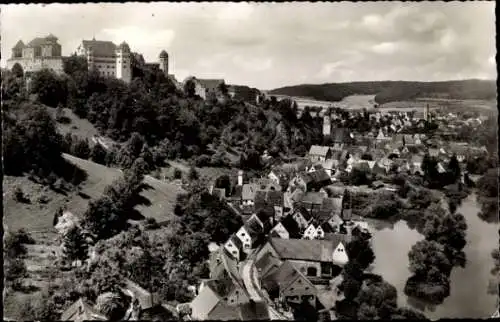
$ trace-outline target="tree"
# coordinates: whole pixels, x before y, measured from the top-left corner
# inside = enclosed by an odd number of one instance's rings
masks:
[[[460,170],[460,166],[457,158],[455,154],[450,158],[450,160],[448,166],[448,171],[450,176],[452,180],[452,182],[455,182],[460,179],[460,175],[461,171]]]
[[[84,237],[79,227],[78,226],[74,226],[67,231],[63,239],[63,253],[65,257],[71,261],[80,260],[82,261],[86,259],[88,255],[88,246]]]
[[[429,279],[433,270],[438,270],[442,275],[449,276],[452,266],[445,253],[445,247],[437,242],[435,241],[422,240],[413,245],[409,253],[409,270],[418,277],[422,277],[424,281],[432,282]]]
[[[174,179],[181,179],[182,177],[182,171],[180,169],[176,168],[174,168]]]
[[[227,175],[222,175],[217,178],[214,185],[215,188],[220,188],[225,189],[226,193],[226,196],[231,190],[231,181],[229,176]]]
[[[74,137],[73,142],[72,154],[80,158],[84,159],[88,159],[90,155],[91,152],[88,141],[86,138],[84,140]]]
[[[186,81],[184,85],[184,91],[188,97],[194,97],[196,93],[196,85],[193,79],[190,79]]]
[[[90,155],[91,160],[97,163],[105,165],[106,155],[107,154],[106,150],[98,143],[94,145],[91,150]]]
[[[22,279],[28,276],[28,272],[25,264],[23,259],[15,258],[16,259],[11,259],[6,262],[5,269],[4,274],[5,272],[5,279],[8,285],[12,286],[13,290],[18,290],[22,284]]]
[[[123,318],[124,314],[125,314],[126,308],[125,302],[122,296],[118,293],[106,292],[107,293],[100,294],[97,298],[96,302],[95,307],[97,311],[102,313],[111,320],[117,320]]]
[[[15,77],[22,78],[24,75],[24,71],[22,67],[19,63],[15,63],[12,68],[12,73]]]
[[[199,177],[199,175],[196,169],[197,168],[191,167],[189,173],[189,180],[194,181],[198,179]]]
[[[32,92],[38,94],[38,98],[40,102],[51,107],[57,107],[58,104],[61,103],[65,104],[67,97],[67,90],[65,81],[60,77],[53,71],[48,69],[44,69],[34,73],[32,79],[31,88]]]
[[[347,244],[346,249],[348,256],[350,261],[354,261],[357,262],[362,270],[366,269],[369,265],[373,263],[375,256],[370,244],[368,240],[359,237],[355,238]]]

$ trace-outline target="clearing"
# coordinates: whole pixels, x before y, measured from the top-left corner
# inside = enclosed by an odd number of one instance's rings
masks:
[[[57,127],[61,134],[64,135],[67,133],[70,133],[77,136],[82,139],[86,138],[91,142],[92,137],[99,135],[98,131],[88,120],[79,118],[78,116],[74,114],[72,110],[68,108],[63,108],[64,114],[70,121],[67,125],[56,121]],[[55,120],[56,113],[57,109],[55,108],[46,107],[46,109]]]
[[[55,192],[48,188],[36,183],[32,182],[25,177],[4,176],[3,189],[5,194],[4,201],[4,223],[8,229],[15,230],[22,228],[31,233],[38,243],[46,240],[47,235],[56,236],[52,223],[55,212],[62,206],[67,206],[68,210],[78,216],[83,215],[90,200],[98,198],[103,194],[105,188],[122,175],[121,170],[107,167],[87,160],[80,159],[70,155],[64,154],[65,159],[76,165],[87,173],[88,177],[81,185],[81,193],[69,192],[65,195]],[[183,191],[180,187],[147,176],[144,180],[148,187],[139,194],[146,200],[135,208],[145,217],[152,217],[159,221],[165,221],[173,211],[177,195]],[[13,198],[13,191],[16,186],[21,187],[25,195],[30,201],[26,203],[17,202]],[[48,199],[45,204],[37,202],[42,195]],[[42,234],[45,238],[39,238],[38,234]]]

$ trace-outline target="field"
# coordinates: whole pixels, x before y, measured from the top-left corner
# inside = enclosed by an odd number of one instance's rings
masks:
[[[53,216],[59,207],[66,205],[68,210],[79,216],[85,213],[89,200],[101,197],[105,188],[122,175],[120,170],[106,167],[95,163],[68,155],[63,155],[67,160],[75,164],[87,173],[87,179],[81,186],[81,193],[70,192],[66,195],[55,192],[39,184],[31,182],[25,177],[16,177],[6,176],[3,184],[4,196],[4,223],[10,231],[22,228],[30,232],[34,232],[37,243],[42,241],[37,238],[39,234],[55,236],[55,231],[52,226]],[[147,176],[145,182],[149,187],[141,191],[141,196],[148,200],[136,208],[144,217],[153,217],[158,220],[164,220],[173,210],[177,194],[183,190],[174,185],[163,182]],[[17,186],[21,187],[26,196],[30,199],[30,203],[20,203],[15,201],[12,196],[13,189]],[[48,198],[47,204],[41,204],[36,200],[43,195]]]
[[[88,120],[80,118],[73,113],[71,109],[67,108],[64,108],[64,114],[71,122],[67,124],[57,122],[57,126],[61,134],[65,135],[65,134],[69,132],[83,139],[86,138],[90,141],[93,136],[98,135],[98,131]],[[57,109],[48,107],[46,109],[51,115],[55,120],[56,110]]]
[[[417,98],[419,99],[408,101],[401,101],[386,103],[379,106],[376,110],[379,111],[393,111],[397,110],[406,111],[415,109],[416,110],[423,110],[428,104],[430,110],[439,109],[445,109],[446,111],[455,113],[469,111],[475,111],[483,115],[492,116],[496,115],[497,111],[496,105],[496,101],[492,100],[456,100],[448,99],[426,98]]]
[[[352,95],[346,97],[339,102],[337,103],[341,108],[350,109],[362,109],[364,108],[369,109],[373,108],[375,101],[374,102],[375,95]]]

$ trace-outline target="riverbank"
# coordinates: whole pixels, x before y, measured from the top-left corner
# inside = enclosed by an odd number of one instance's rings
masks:
[[[423,311],[430,319],[449,318],[483,318],[489,316],[495,311],[497,303],[497,297],[487,293],[488,282],[491,277],[490,270],[493,266],[493,260],[490,254],[493,249],[498,246],[497,225],[486,223],[477,216],[480,209],[476,199],[476,195],[473,191],[456,210],[465,216],[467,223],[467,244],[464,249],[467,257],[467,263],[465,268],[455,267],[451,274],[451,293],[442,304],[434,308],[428,307]],[[405,221],[399,221],[391,228],[389,223],[386,227],[374,231],[372,242],[376,258],[373,268],[373,273],[380,274],[398,290],[398,304],[404,306],[412,306],[420,310],[419,302],[409,298],[403,293],[407,278],[411,275],[408,269],[408,252],[415,243],[425,238],[416,231],[409,228]]]

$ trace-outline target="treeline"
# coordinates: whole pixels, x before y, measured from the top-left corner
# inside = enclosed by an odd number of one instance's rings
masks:
[[[3,159],[5,175],[17,175],[28,174],[32,180],[39,181],[46,184],[53,185],[59,177],[71,183],[77,185],[86,178],[86,174],[78,168],[65,160],[62,156],[63,149],[62,144],[63,138],[58,132],[54,121],[45,109],[36,105],[27,103],[16,104],[13,106],[6,103],[2,112],[3,122],[2,126],[3,134]]]
[[[118,142],[126,142],[134,132],[142,136],[149,147],[161,147],[168,158],[178,158],[191,159],[199,164],[216,165],[235,165],[224,158],[227,151],[232,148],[237,149],[243,163],[253,167],[253,155],[261,155],[265,150],[275,156],[292,152],[304,154],[310,145],[321,142],[321,120],[313,120],[308,113],[297,121],[296,110],[292,105],[274,101],[267,101],[258,106],[244,102],[253,96],[254,90],[240,86],[236,88],[237,99],[232,99],[227,95],[223,98],[210,98],[205,101],[195,95],[187,82],[185,91],[179,89],[158,69],[146,65],[140,55],[134,55],[132,61],[133,79],[130,84],[111,78],[104,78],[89,70],[84,59],[76,56],[67,59],[64,66],[65,74],[57,75],[48,69],[33,73],[31,80],[31,91],[40,102],[51,107],[68,107],[77,115],[88,120],[104,135]],[[10,92],[17,90],[6,87],[3,91]]]
[[[278,94],[294,96],[302,96],[311,97],[318,100],[335,101],[339,101],[348,96],[357,94],[368,95],[375,95],[375,102],[381,104],[396,101],[409,100],[417,98],[426,97],[457,99],[496,99],[496,84],[494,81],[480,80],[463,80],[461,81],[429,82],[384,81],[376,82],[362,82],[336,83],[312,85],[301,85],[291,86],[275,89],[270,92],[272,94]]]

